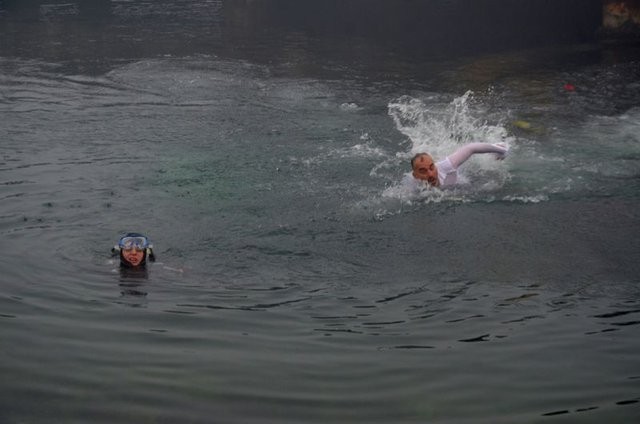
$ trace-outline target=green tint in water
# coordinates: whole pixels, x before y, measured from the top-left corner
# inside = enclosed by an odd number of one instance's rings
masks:
[[[539,61],[513,68],[509,56],[478,58],[487,69],[501,69],[469,76],[470,58],[457,63],[388,63],[371,73],[351,61],[320,66],[299,56],[262,66],[212,56],[149,59],[143,55],[125,64],[105,64],[109,71],[96,76],[78,75],[78,63],[53,63],[5,57],[0,64],[0,166],[3,293],[0,297],[0,421],[13,422],[160,422],[299,423],[528,422],[564,420],[629,422],[638,416],[638,255],[638,105],[629,94],[610,97],[624,87],[637,94],[637,68],[599,62],[584,64]],[[469,185],[431,197],[405,198],[392,191],[408,168],[407,157],[416,142],[445,154],[458,140],[504,135],[513,146],[505,163],[469,163]],[[143,231],[153,239],[158,258],[145,277],[117,271],[107,252],[123,231]],[[388,113],[399,99],[407,99],[421,118],[410,140]],[[562,91],[568,75],[573,77],[577,92]],[[615,84],[600,84],[598,76],[612,73]],[[532,123],[528,129],[511,123],[520,119]]]

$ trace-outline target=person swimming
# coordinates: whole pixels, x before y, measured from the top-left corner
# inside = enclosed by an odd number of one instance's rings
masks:
[[[411,161],[412,172],[405,174],[402,181],[403,185],[419,190],[427,186],[427,185],[440,188],[455,185],[457,182],[457,171],[460,166],[469,159],[472,155],[482,153],[493,153],[499,161],[504,159],[508,152],[508,147],[502,143],[494,144],[477,142],[468,144],[463,146],[444,159],[437,162],[427,153],[419,153],[414,156]]]
[[[111,250],[112,256],[119,256],[121,268],[142,268],[146,267],[147,260],[153,262],[156,260],[152,245],[147,237],[138,233],[126,233]]]

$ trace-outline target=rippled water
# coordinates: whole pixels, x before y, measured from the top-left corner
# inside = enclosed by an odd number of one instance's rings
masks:
[[[141,28],[150,31],[175,14],[150,2],[114,1],[109,25],[94,31],[69,17],[79,13],[69,5],[38,9],[41,19],[20,21],[8,12],[0,15],[3,31],[18,42],[2,45],[0,66],[0,230],[2,237],[0,313],[0,421],[9,423],[70,422],[240,422],[395,423],[634,422],[640,415],[640,362],[637,357],[640,304],[639,186],[640,68],[632,47],[584,45],[433,60],[380,53],[379,61],[327,54],[320,40],[294,32],[272,44],[228,46],[217,2],[194,2],[202,7],[183,11],[190,24],[170,26],[177,36],[188,38],[212,21],[210,52],[193,45],[178,55],[168,38],[135,35],[131,21],[148,20]],[[426,149],[441,157],[461,143],[476,139],[508,142],[512,152],[503,163],[477,157],[464,167],[462,186],[410,196],[398,186],[413,151]],[[143,231],[153,239],[159,259],[144,275],[120,272],[107,254],[121,232]],[[101,36],[133,46],[149,45],[150,52],[112,49],[102,58],[83,43]],[[42,33],[56,29],[57,21],[92,36],[73,41]],[[37,47],[60,42],[59,52]]]

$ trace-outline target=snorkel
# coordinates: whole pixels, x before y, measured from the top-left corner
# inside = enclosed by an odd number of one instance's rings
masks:
[[[147,259],[152,262],[155,261],[155,256],[153,252],[153,247],[148,238],[140,233],[128,233],[120,239],[117,245],[114,246],[111,251],[113,256],[118,255],[120,259],[120,266],[126,268],[136,268],[145,267]]]

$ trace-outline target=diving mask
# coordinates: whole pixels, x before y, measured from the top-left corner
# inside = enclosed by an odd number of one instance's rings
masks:
[[[149,241],[146,237],[142,236],[126,236],[121,238],[117,246],[122,250],[127,250],[134,249],[143,251],[143,250],[147,249],[150,245]]]

